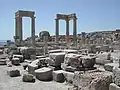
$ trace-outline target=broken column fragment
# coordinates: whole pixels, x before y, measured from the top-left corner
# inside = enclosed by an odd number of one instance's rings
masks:
[[[47,81],[52,80],[52,69],[45,67],[35,70],[35,72],[36,78],[42,81]]]

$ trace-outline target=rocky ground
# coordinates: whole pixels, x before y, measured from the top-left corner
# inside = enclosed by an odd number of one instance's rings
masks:
[[[26,71],[24,71],[22,66],[18,66],[8,67],[6,65],[2,66],[4,65],[0,66],[0,90],[68,90],[69,86],[70,88],[71,86],[67,84],[66,86],[66,83],[59,83],[52,81],[46,82],[40,81],[36,79],[36,82],[34,83],[30,83],[22,82],[22,76],[25,72],[26,74]],[[20,70],[21,74],[21,76],[17,77],[9,77],[7,74],[7,70],[11,68],[15,68],[19,70]]]

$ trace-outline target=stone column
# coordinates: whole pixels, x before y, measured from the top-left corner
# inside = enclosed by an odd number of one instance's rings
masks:
[[[31,36],[32,40],[31,38],[32,42],[31,40],[32,46],[33,47],[35,47],[35,17],[31,17],[32,22],[31,25],[32,23],[31,27],[32,25],[31,30],[32,28],[31,32]]]
[[[48,40],[48,36],[47,36],[42,37],[44,38],[44,54],[45,56],[48,52],[48,43],[47,45]]]
[[[23,17],[19,16],[19,22],[18,20],[19,26],[18,24],[19,30],[18,28],[19,32],[19,34],[20,44],[23,39],[23,37],[22,33],[23,35],[22,28],[22,18]]]
[[[57,44],[59,41],[59,19],[55,19],[56,21],[56,40],[55,40]]]
[[[18,19],[19,18],[15,17],[15,42],[17,42],[18,34],[19,34],[18,31]]]
[[[70,20],[66,19],[66,43],[69,43],[69,21]]]
[[[75,45],[77,45],[77,31],[76,26],[77,28],[76,19],[77,21],[76,17],[74,20],[73,18],[73,40]]]

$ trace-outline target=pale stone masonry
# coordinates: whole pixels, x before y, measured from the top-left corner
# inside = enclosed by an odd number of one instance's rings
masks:
[[[32,46],[35,46],[35,15],[34,17],[35,12],[31,11],[26,11],[20,10],[16,12],[15,15],[15,42],[19,42],[21,44],[23,40],[23,36],[22,25],[22,17],[30,17],[32,21],[31,26],[31,33],[32,41],[31,39]]]

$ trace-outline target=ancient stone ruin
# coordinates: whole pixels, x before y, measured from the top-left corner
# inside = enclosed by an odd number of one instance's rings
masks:
[[[17,83],[19,83],[18,87],[32,83],[28,86],[31,88],[32,84],[33,86],[39,88],[36,90],[40,90],[40,84],[47,83],[47,85],[53,84],[55,88],[58,83],[63,86],[60,86],[60,89],[49,89],[52,90],[120,90],[120,48],[120,30],[109,31],[95,32],[91,32],[89,33],[83,32],[79,34],[77,32],[77,27],[76,29],[77,23],[77,18],[75,13],[67,15],[65,14],[57,14],[56,17],[56,25],[55,32],[56,30],[55,36],[53,36],[49,35],[49,32],[45,31],[41,32],[39,36],[35,36],[35,15],[34,17],[35,12],[33,11],[26,11],[20,10],[15,13],[15,38],[14,36],[15,42],[7,44],[6,46],[1,46],[0,49],[0,66],[1,70],[4,70],[3,74],[4,77],[4,75],[8,75],[11,80],[18,80]],[[24,40],[23,41],[22,22],[22,17],[30,17],[32,21],[32,25],[31,36]],[[59,20],[62,20],[61,19],[66,21],[66,35],[59,35]],[[69,22],[72,18],[73,20],[73,35],[69,35]],[[67,89],[61,89],[66,87],[67,85]],[[36,86],[37,83],[39,87]],[[45,88],[44,86],[44,90],[46,90]],[[4,73],[5,71],[7,74]]]

